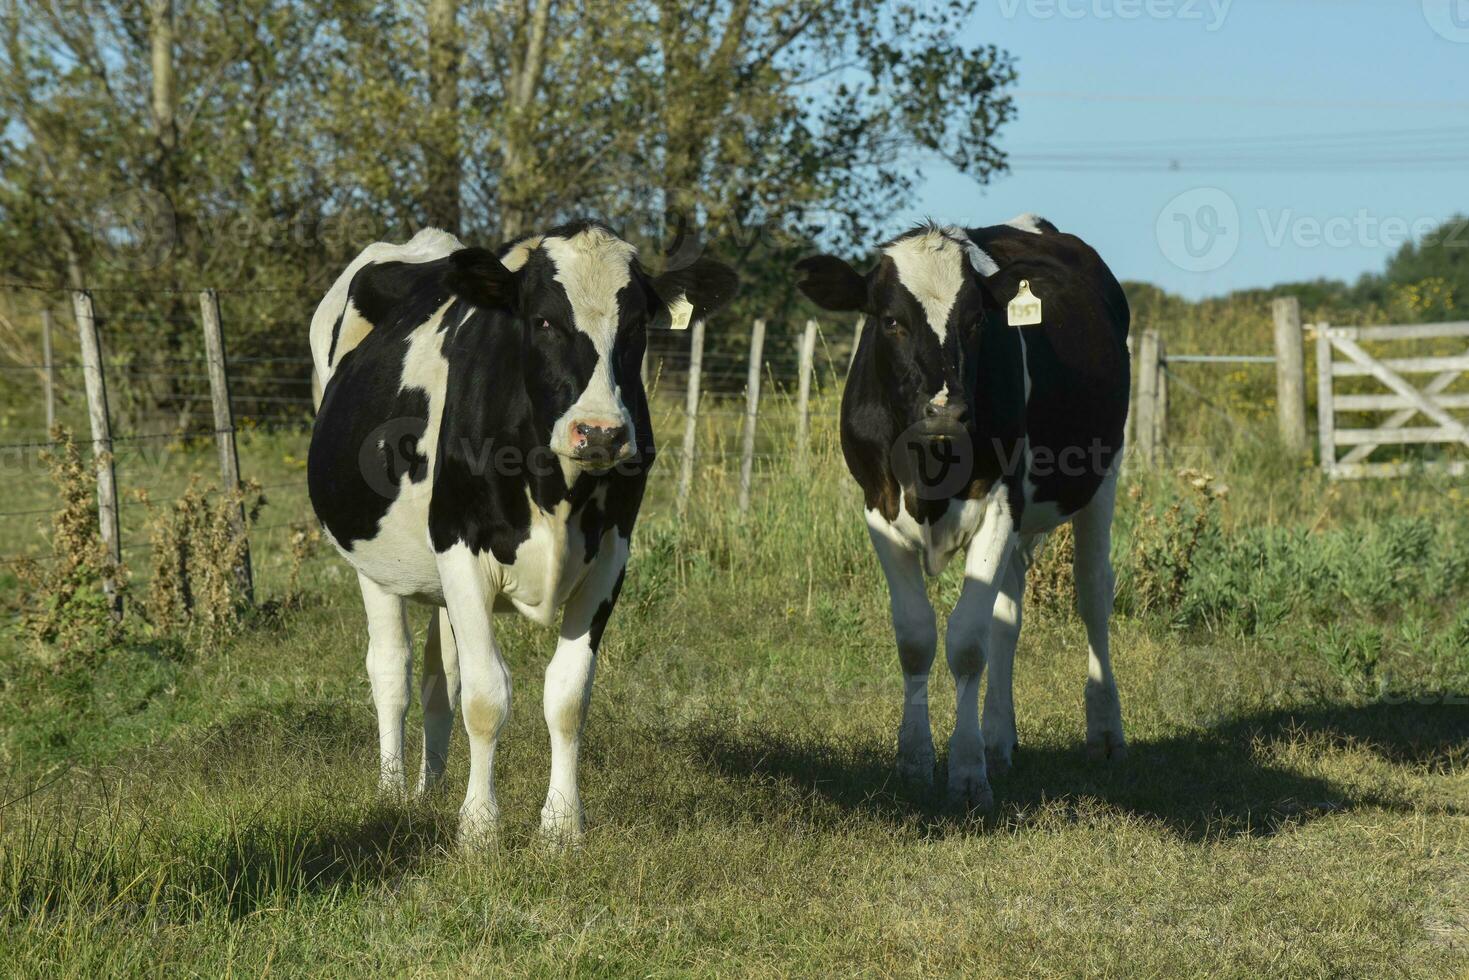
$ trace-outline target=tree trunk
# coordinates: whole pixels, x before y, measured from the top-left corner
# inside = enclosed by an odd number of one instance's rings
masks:
[[[429,83],[432,108],[431,133],[424,146],[428,185],[426,209],[429,222],[456,235],[461,231],[461,171],[458,109],[461,39],[458,28],[458,0],[429,0],[428,10]]]
[[[505,241],[517,237],[522,233],[529,217],[521,181],[524,162],[528,158],[527,145],[535,134],[525,117],[539,90],[543,72],[546,41],[553,0],[538,0],[533,11],[526,9],[525,42],[523,50],[518,52],[506,90],[509,106],[503,140],[503,166],[500,192],[501,212],[501,233]]]
[[[154,131],[164,152],[171,153],[177,146],[176,112],[177,102],[174,59],[174,13],[172,0],[150,0],[150,36],[152,81],[151,110]]]

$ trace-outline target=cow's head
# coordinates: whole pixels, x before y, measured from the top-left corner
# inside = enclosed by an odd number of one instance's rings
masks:
[[[973,389],[976,367],[974,354],[982,320],[997,305],[983,279],[997,271],[994,262],[970,241],[962,229],[929,224],[915,228],[882,246],[878,264],[864,276],[841,259],[826,254],[801,260],[796,266],[804,275],[798,288],[825,310],[862,312],[867,320],[863,331],[875,346],[875,366],[885,396],[905,429],[912,426],[917,433],[940,439],[961,436],[970,426],[968,395]]]
[[[496,255],[478,249],[473,268],[458,277],[455,290],[472,302],[512,310],[523,332],[522,369],[534,423],[551,450],[586,470],[601,471],[638,453],[635,421],[623,394],[637,386],[649,328],[683,329],[727,303],[735,291],[738,279],[730,268],[709,258],[698,259],[685,267],[653,277],[641,268],[634,248],[600,223],[580,222],[516,241]]]

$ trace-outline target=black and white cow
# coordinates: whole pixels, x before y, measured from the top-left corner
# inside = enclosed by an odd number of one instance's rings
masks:
[[[579,741],[592,686],[597,647],[621,586],[631,535],[655,452],[640,366],[649,327],[683,328],[728,301],[737,285],[732,270],[708,258],[652,278],[638,264],[634,248],[598,223],[578,223],[514,242],[496,252],[464,246],[450,234],[426,229],[404,245],[377,243],[362,251],[335,283],[314,313],[310,341],[320,397],[307,468],[311,502],[332,542],[357,572],[369,627],[367,666],[378,718],[382,786],[395,792],[404,789],[404,723],[413,671],[407,599],[442,607],[429,624],[420,689],[425,722],[420,792],[443,774],[455,705],[461,701],[470,752],[470,774],[460,822],[461,840],[472,841],[492,832],[498,819],[492,772],[496,738],[509,712],[510,678],[495,637],[491,612],[514,610],[546,626],[562,611],[559,640],[545,677],[544,713],[551,737],[552,769],[540,827],[550,836],[577,836],[585,825],[576,781]]]
[[[957,687],[957,720],[949,745],[948,790],[952,801],[983,807],[993,804],[987,768],[1008,769],[1017,743],[1011,676],[1027,565],[1040,536],[1069,520],[1074,525],[1077,602],[1089,637],[1089,666],[1085,697],[1088,751],[1096,757],[1119,758],[1126,750],[1107,637],[1114,582],[1109,556],[1111,525],[1129,392],[1128,305],[1119,284],[1092,247],[1039,218],[1025,215],[1002,226],[968,229],[924,224],[883,245],[877,265],[864,276],[836,257],[819,256],[800,261],[802,292],[825,309],[862,312],[866,319],[843,399],[841,430],[844,459],[863,490],[870,536],[888,583],[906,697],[898,741],[898,769],[907,777],[931,783],[935,764],[926,690],[938,636],[924,581],[963,551],[965,583],[946,630],[946,656]],[[977,696],[986,663],[991,673],[980,723]]]

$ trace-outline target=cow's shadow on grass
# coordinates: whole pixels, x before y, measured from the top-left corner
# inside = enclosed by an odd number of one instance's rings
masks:
[[[1315,706],[1238,716],[1208,729],[1152,740],[1134,740],[1126,761],[1114,763],[1088,761],[1079,743],[1064,747],[1020,747],[1013,771],[991,778],[999,807],[983,819],[951,812],[942,797],[945,769],[942,746],[933,791],[899,781],[893,770],[893,750],[885,740],[843,745],[826,737],[705,724],[680,733],[700,761],[733,786],[755,793],[774,794],[815,824],[865,818],[917,827],[936,835],[1023,827],[1041,812],[1083,814],[1102,806],[1160,823],[1184,839],[1199,841],[1232,836],[1263,836],[1343,810],[1366,807],[1407,810],[1410,803],[1388,792],[1377,793],[1298,771],[1263,747],[1283,740],[1371,753],[1391,763],[1444,772],[1469,763],[1469,699],[1442,695],[1426,703]]]

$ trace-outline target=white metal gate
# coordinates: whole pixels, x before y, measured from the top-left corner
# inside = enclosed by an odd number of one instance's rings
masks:
[[[1469,369],[1469,350],[1451,355],[1384,357],[1367,353],[1359,342],[1395,342],[1441,338],[1469,338],[1469,322],[1431,324],[1348,327],[1316,326],[1319,437],[1322,468],[1334,478],[1393,477],[1425,470],[1461,475],[1469,471],[1469,457],[1420,462],[1368,462],[1368,457],[1381,446],[1417,444],[1455,444],[1469,448],[1469,429],[1462,411],[1469,408],[1469,390],[1448,391]],[[1389,390],[1371,393],[1338,393],[1337,379],[1371,377]],[[1368,428],[1338,428],[1338,413],[1391,413]],[[1410,381],[1408,375],[1432,375],[1426,382]],[[1348,450],[1338,458],[1339,449]]]

